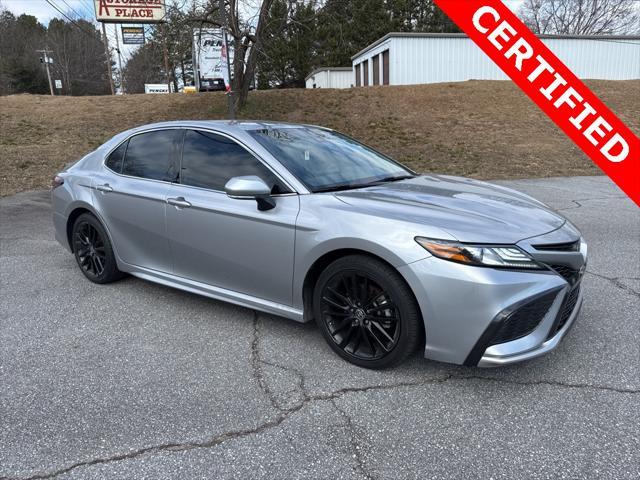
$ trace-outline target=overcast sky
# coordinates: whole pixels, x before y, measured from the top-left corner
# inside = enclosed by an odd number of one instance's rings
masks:
[[[51,19],[57,17],[62,19],[62,15],[51,5],[45,0],[0,0],[0,6],[7,9],[17,15],[26,14],[35,16],[42,24],[47,25]],[[66,14],[72,18],[82,18],[93,21],[95,19],[94,0],[52,0],[50,1]],[[115,35],[118,30],[114,24],[107,24],[107,33],[112,47],[115,47]],[[136,46],[121,46],[124,62],[136,48]],[[524,0],[503,0],[511,9],[516,10]],[[255,4],[255,0],[245,0],[249,4]],[[120,43],[122,43],[120,33],[118,33]]]
[[[49,21],[52,18],[61,16],[54,8],[44,0],[0,0],[0,4],[17,15],[24,13],[35,16],[42,23],[46,25]],[[57,5],[66,13],[72,9],[82,16],[89,16],[94,17],[95,13],[93,4],[93,0],[52,0],[53,3]],[[511,9],[515,9],[525,0],[503,0]]]

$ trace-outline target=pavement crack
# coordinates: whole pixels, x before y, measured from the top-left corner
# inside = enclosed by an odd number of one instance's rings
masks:
[[[304,399],[309,397],[306,387],[305,382],[305,377],[301,371],[293,367],[285,366],[275,363],[264,360],[259,360],[261,364],[273,367],[295,375],[299,379],[296,386]]]
[[[279,416],[252,429],[240,430],[222,433],[210,440],[202,442],[170,443],[137,449],[127,453],[113,455],[113,456],[78,462],[58,470],[47,473],[38,474],[27,477],[0,477],[0,480],[29,480],[48,479],[69,473],[78,468],[104,464],[137,458],[147,454],[160,453],[164,451],[174,452],[205,448],[211,448],[221,444],[229,440],[237,439],[260,433],[281,424],[287,417],[283,415]]]
[[[623,388],[599,385],[594,385],[583,383],[571,383],[552,380],[538,380],[524,381],[509,379],[504,379],[479,375],[456,375],[451,377],[451,380],[477,380],[516,385],[530,386],[543,385],[574,389],[590,389],[628,394],[635,394],[640,393],[640,389]]]
[[[254,310],[253,327],[253,337],[251,345],[251,362],[252,374],[261,389],[267,397],[270,403],[275,410],[279,412],[284,412],[285,410],[279,403],[275,394],[266,381],[262,367],[263,362],[261,362],[259,344],[260,333],[259,328],[260,320],[259,313]]]
[[[614,286],[640,298],[640,292],[635,290],[621,282],[620,280],[625,279],[635,280],[638,278],[632,277],[610,277],[587,270],[586,273],[594,276],[608,281],[614,285]]]
[[[331,402],[336,411],[341,415],[345,422],[345,426],[349,434],[349,439],[351,446],[352,454],[357,466],[357,469],[362,476],[369,480],[374,480],[375,478],[369,471],[366,465],[363,455],[363,450],[358,440],[358,436],[351,418],[347,413],[347,412],[339,407],[333,398]]]
[[[520,381],[494,378],[477,375],[458,375],[448,374],[443,376],[417,381],[409,381],[378,385],[373,385],[358,387],[346,387],[329,393],[313,395],[304,392],[304,399],[292,407],[278,410],[279,414],[272,419],[253,428],[237,430],[222,433],[208,440],[200,442],[169,443],[147,447],[116,455],[78,462],[63,468],[47,473],[38,474],[27,477],[0,477],[0,480],[27,480],[50,479],[70,472],[78,468],[104,464],[137,458],[149,454],[168,452],[175,452],[206,448],[212,448],[228,441],[259,434],[277,427],[285,421],[311,403],[321,401],[330,401],[335,405],[335,400],[346,395],[376,391],[384,391],[402,388],[408,388],[445,383],[451,381],[476,380],[500,383],[523,385],[547,385],[565,388],[582,389],[591,389],[621,393],[640,393],[639,389],[628,389],[612,387],[544,380],[530,381]],[[255,345],[253,351],[257,348],[256,338],[251,345]],[[261,363],[257,357],[255,363]]]

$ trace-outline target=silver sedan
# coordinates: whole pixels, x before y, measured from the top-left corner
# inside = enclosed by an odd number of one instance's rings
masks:
[[[362,367],[382,368],[397,364],[421,346],[427,359],[477,366],[498,366],[532,358],[554,349],[575,321],[582,302],[580,284],[586,266],[587,246],[578,230],[565,219],[528,195],[488,183],[451,176],[421,175],[353,139],[329,129],[313,126],[265,122],[187,121],[147,125],[121,133],[54,177],[52,188],[53,218],[57,240],[74,255],[82,272],[91,282],[107,283],[129,275],[304,322],[314,319],[330,347],[343,358]]]

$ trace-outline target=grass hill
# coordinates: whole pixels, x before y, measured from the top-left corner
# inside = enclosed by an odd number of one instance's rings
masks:
[[[599,170],[513,83],[504,81],[468,81],[470,82],[397,87],[375,87],[340,90],[280,90],[252,92],[246,108],[238,118],[291,121],[324,125],[344,132],[384,152],[420,172],[446,173],[485,179],[583,175],[599,174]],[[59,97],[24,95],[0,97],[0,175],[2,180],[1,195],[9,195],[19,191],[47,187],[52,175],[65,164],[82,156],[118,132],[144,123],[176,119],[217,119],[226,117],[226,98],[221,92],[193,95],[140,95],[85,97]],[[591,81],[587,84],[636,134],[640,133],[640,81]]]

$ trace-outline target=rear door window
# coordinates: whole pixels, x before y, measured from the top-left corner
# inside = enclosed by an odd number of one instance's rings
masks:
[[[183,131],[179,129],[170,129],[148,132],[133,136],[129,141],[126,151],[122,173],[127,175],[149,179],[165,181],[177,181],[178,174],[177,159]]]
[[[247,150],[231,139],[209,132],[192,130],[188,130],[185,135],[182,158],[181,183],[187,185],[220,191],[224,191],[225,185],[232,177],[252,175],[260,177],[266,184],[270,186],[273,194],[289,193],[289,189],[263,164]]]

